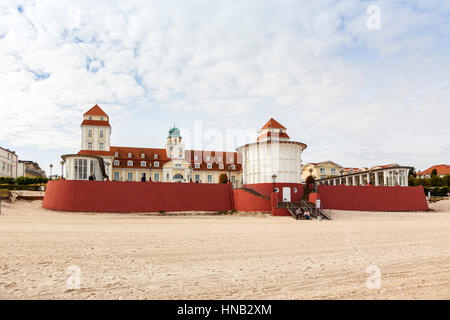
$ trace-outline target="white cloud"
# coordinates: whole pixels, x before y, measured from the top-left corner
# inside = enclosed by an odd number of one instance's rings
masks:
[[[306,160],[336,159],[360,166],[391,159],[421,166],[447,160],[449,140],[445,123],[449,116],[449,71],[450,5],[441,1],[417,1],[410,3],[391,1],[373,1],[381,10],[381,30],[369,30],[366,26],[368,2],[354,1],[276,1],[254,1],[236,2],[194,1],[181,3],[177,1],[82,1],[62,2],[29,0],[0,4],[0,130],[0,140],[12,145],[27,145],[45,148],[78,148],[80,114],[97,102],[116,117],[132,111],[168,118],[178,114],[193,115],[218,128],[257,127],[272,114],[288,126],[291,137],[307,142],[309,146],[304,155]],[[155,142],[134,128],[127,128],[136,135],[137,144]],[[431,156],[424,160],[424,150]]]

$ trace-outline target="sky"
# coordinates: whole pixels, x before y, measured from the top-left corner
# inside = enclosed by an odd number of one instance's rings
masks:
[[[48,173],[50,163],[57,165],[62,154],[80,151],[82,114],[97,103],[110,116],[112,145],[163,148],[169,129],[176,124],[184,137],[192,136],[195,125],[201,126],[203,148],[231,151],[242,143],[241,139],[225,145],[218,135],[226,136],[231,131],[245,133],[245,143],[254,141],[261,126],[272,117],[284,125],[292,140],[306,143],[308,147],[303,153],[303,163],[331,160],[347,167],[367,167],[395,162],[423,170],[435,164],[450,163],[450,2],[437,0],[390,1],[283,1],[246,0],[242,1],[174,1],[128,0],[26,1],[6,0],[0,2],[0,146],[16,151],[20,159],[37,161]],[[186,138],[187,148],[195,143]]]

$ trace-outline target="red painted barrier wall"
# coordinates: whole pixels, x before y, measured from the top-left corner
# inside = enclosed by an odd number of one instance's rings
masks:
[[[412,187],[401,187],[371,186],[348,186],[340,185],[338,186],[319,186],[318,191],[321,202],[321,207],[327,209],[349,210],[372,211],[423,211],[429,209],[422,186]]]
[[[233,195],[234,209],[238,211],[247,212],[260,212],[262,211],[267,212],[271,212],[272,208],[271,201],[258,196],[248,192],[244,190],[237,189],[233,189]]]
[[[301,200],[303,195],[303,185],[295,183],[276,183],[275,185],[279,190],[278,195],[278,199],[281,203],[282,199],[282,191],[283,187],[291,187],[291,202],[296,202]],[[250,188],[267,197],[270,198],[274,187],[274,183],[263,183],[259,184],[248,184],[244,186]],[[294,189],[298,189],[296,193]]]
[[[231,184],[206,184],[184,183],[126,182],[102,181],[89,181],[61,180],[59,181],[50,181],[47,185],[43,203],[43,207],[51,210],[91,212],[156,212],[161,210],[168,211],[226,211],[232,209],[232,195]]]

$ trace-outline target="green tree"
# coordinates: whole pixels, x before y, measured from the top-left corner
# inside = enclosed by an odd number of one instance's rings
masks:
[[[436,176],[437,176],[437,169],[433,169],[431,173],[431,177]]]
[[[414,167],[410,168],[408,175],[409,177],[413,176],[411,177],[415,177],[417,176],[416,171]]]
[[[224,184],[228,183],[228,178],[226,174],[224,173],[220,175],[219,178],[219,182],[220,184]]]

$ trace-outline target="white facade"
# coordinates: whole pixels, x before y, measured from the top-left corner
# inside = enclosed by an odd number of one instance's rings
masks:
[[[0,147],[0,176],[7,177],[17,178],[18,176],[18,158],[17,154],[13,151]]]
[[[273,175],[276,175],[276,183],[301,183],[301,156],[302,152],[307,146],[299,142],[281,141],[275,141],[260,142],[246,145],[238,148],[238,152],[242,152],[243,176],[243,184],[273,183]]]
[[[101,181],[104,179],[101,166],[104,164],[99,161],[99,157],[76,155],[68,155],[63,157],[65,161],[65,178],[68,180],[87,180],[91,174],[95,175],[96,179]]]

